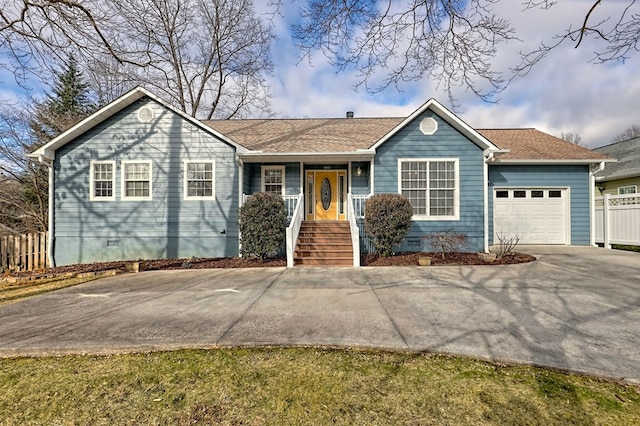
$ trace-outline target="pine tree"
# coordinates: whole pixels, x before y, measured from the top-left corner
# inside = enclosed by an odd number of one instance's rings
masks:
[[[73,57],[69,56],[63,70],[54,73],[54,78],[52,93],[48,93],[43,101],[35,102],[35,113],[32,127],[37,137],[39,145],[45,143],[57,136],[96,110],[98,106],[92,99],[92,93],[90,85],[86,82],[77,62]]]
[[[20,232],[45,231],[48,223],[48,170],[41,164],[25,155],[48,142],[96,110],[98,106],[92,101],[93,91],[85,81],[76,61],[70,56],[62,70],[55,74],[51,91],[42,100],[36,101],[23,110],[7,107],[0,108],[0,181],[0,223]]]

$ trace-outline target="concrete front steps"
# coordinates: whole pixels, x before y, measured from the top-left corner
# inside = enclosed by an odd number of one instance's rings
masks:
[[[294,255],[294,265],[319,266],[353,266],[353,250],[349,223],[345,221],[303,221],[301,226],[297,243]]]

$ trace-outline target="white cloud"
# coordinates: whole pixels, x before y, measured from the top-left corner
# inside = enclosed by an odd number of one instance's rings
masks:
[[[516,79],[499,95],[500,101],[496,104],[485,103],[462,88],[456,93],[461,110],[455,111],[469,124],[476,128],[507,127],[534,127],[555,135],[565,132],[579,133],[590,148],[609,143],[613,136],[633,124],[640,124],[637,110],[640,105],[640,56],[632,58],[625,64],[596,65],[589,62],[599,42],[589,38],[576,50],[572,44],[567,43],[534,67],[529,75]],[[274,30],[278,37],[272,49],[275,66],[274,75],[268,79],[272,95],[272,109],[279,117],[343,117],[346,111],[354,111],[356,116],[406,116],[433,96],[447,106],[447,95],[428,80],[407,84],[399,91],[393,87],[372,96],[364,90],[356,92],[351,89],[358,79],[354,70],[337,73],[321,53],[313,55],[311,66],[307,60],[298,61],[300,53],[290,36],[290,24],[297,18],[302,2],[283,2],[283,16],[274,16]],[[580,25],[593,0],[562,0],[549,11],[535,10],[522,11],[522,1],[503,0],[495,4],[496,14],[510,18],[520,40],[503,45],[493,63],[496,70],[507,71],[519,62],[519,52],[533,49],[542,41],[551,42],[553,36],[569,26]],[[0,68],[0,100],[17,98],[21,91],[14,83],[14,76]],[[597,8],[594,22],[606,16],[608,12],[625,6],[628,1],[602,2]],[[258,13],[268,11],[264,2],[255,2]],[[41,87],[34,81],[31,86]]]
[[[460,109],[457,113],[472,126],[480,128],[503,127],[534,127],[554,135],[564,132],[579,133],[587,146],[594,147],[609,143],[612,137],[632,124],[640,123],[636,110],[640,96],[640,81],[635,77],[639,72],[638,58],[632,58],[624,64],[597,65],[589,62],[599,42],[590,38],[577,49],[570,43],[566,43],[533,68],[527,76],[516,78],[499,96],[499,104],[487,104],[460,88],[457,94]],[[447,105],[447,94],[436,90],[431,81],[407,84],[402,93],[393,88],[375,95],[350,90],[357,80],[354,71],[337,74],[320,53],[313,56],[314,67],[305,61],[295,65],[298,53],[287,34],[288,25],[280,21],[278,28],[280,39],[275,50],[276,76],[272,85],[274,111],[288,117],[309,117],[342,116],[346,110],[354,110],[357,116],[405,116],[433,96]],[[496,10],[502,15],[510,18],[521,41],[514,41],[504,45],[493,63],[496,70],[507,71],[519,62],[519,52],[534,49],[541,41],[552,42],[552,37],[573,24],[580,23],[592,2],[588,0],[561,1],[549,11],[535,10],[522,11],[522,2],[503,1],[496,4]],[[599,6],[594,20],[604,16],[611,10],[620,8],[625,2]]]

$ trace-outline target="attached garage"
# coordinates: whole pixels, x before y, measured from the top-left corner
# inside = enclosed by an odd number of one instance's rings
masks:
[[[499,241],[499,236],[509,237],[518,236],[520,244],[569,244],[569,215],[570,209],[569,202],[569,191],[565,188],[494,188],[494,197],[493,201],[494,209],[494,244]]]

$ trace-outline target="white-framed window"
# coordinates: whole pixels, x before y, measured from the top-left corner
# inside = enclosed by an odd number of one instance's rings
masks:
[[[414,158],[410,159],[398,159],[398,192],[408,198],[413,208],[413,218],[419,220],[459,220],[459,160],[455,158]]]
[[[121,168],[122,180],[122,189],[121,196],[122,200],[150,200],[152,197],[152,165],[151,161],[128,160],[122,162]]]
[[[205,199],[215,199],[215,161],[185,161],[184,166],[184,198],[200,200]]]
[[[115,200],[115,161],[90,161],[90,200],[95,201],[111,201]]]
[[[262,166],[261,171],[261,188],[262,192],[266,192],[273,193],[280,195],[285,195],[285,166]]]
[[[630,186],[626,186],[618,187],[618,195],[634,194],[637,193],[637,186],[635,185],[628,185]]]

